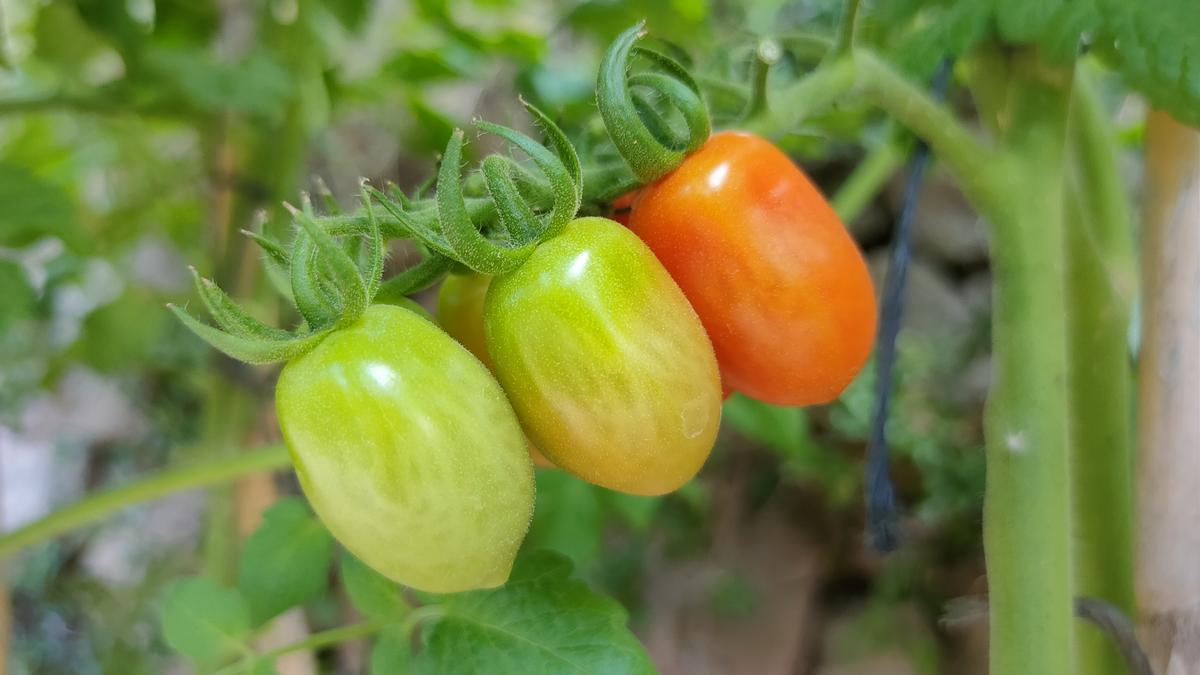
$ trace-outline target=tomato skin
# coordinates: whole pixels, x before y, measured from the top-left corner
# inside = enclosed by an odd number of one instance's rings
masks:
[[[465,347],[491,370],[492,362],[488,351],[484,329],[483,312],[485,297],[491,281],[491,276],[478,273],[452,274],[446,277],[439,290],[436,312],[437,321],[447,333]]]
[[[453,592],[504,584],[533,514],[533,473],[519,424],[501,388],[481,363],[431,322],[396,306],[374,305],[357,323],[331,334],[311,351],[289,362],[280,375],[275,396],[279,420],[301,484],[311,505],[337,539],[364,562],[397,582],[428,592]]]
[[[834,400],[856,375],[870,354],[876,329],[876,304],[872,283],[860,251],[826,200],[786,155],[764,139],[742,132],[716,133],[673,172],[641,190],[633,205],[629,226],[652,249],[694,306],[712,340],[726,385],[757,399],[778,405],[806,405]]]
[[[611,206],[612,214],[611,219],[625,226],[629,225],[632,206],[638,195],[638,190],[632,190],[619,196],[613,201]]]
[[[437,320],[447,333],[465,347],[492,372],[493,366],[486,342],[483,316],[484,302],[492,277],[477,272],[463,275],[449,275],[443,282],[439,292],[437,308]],[[528,451],[535,466],[543,468],[557,468],[532,443],[528,443]]]
[[[714,443],[721,413],[721,386],[711,345],[688,301],[645,245],[619,224],[603,218],[584,218],[573,221],[561,235],[541,244],[519,269],[493,279],[485,301],[485,330],[496,373],[532,442],[558,466],[588,481],[614,490],[643,495],[663,494],[684,485],[702,466]]]

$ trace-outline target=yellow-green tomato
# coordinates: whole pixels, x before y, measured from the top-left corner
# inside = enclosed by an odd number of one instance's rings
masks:
[[[492,276],[476,273],[450,275],[444,280],[439,291],[437,310],[437,320],[447,333],[465,347],[491,370],[492,364],[485,340],[483,313],[485,298]],[[535,467],[556,468],[531,442],[527,447]]]
[[[428,592],[455,592],[504,584],[530,522],[534,501],[533,471],[518,420],[496,380],[476,358],[431,322],[395,305],[374,305],[357,322],[330,335],[314,349],[287,364],[278,381],[276,399],[279,420],[301,484],[311,505],[337,539],[362,561],[397,582]]]
[[[491,281],[491,276],[477,273],[447,275],[439,290],[436,312],[437,320],[444,330],[490,368],[492,364],[486,342],[483,319],[484,300]]]
[[[692,307],[650,250],[634,235],[615,222],[600,217],[574,220],[560,235],[541,244],[517,270],[493,278],[485,302],[485,333],[495,372],[533,443],[558,466],[598,486],[635,494],[658,495],[677,489],[695,475],[711,451],[719,425],[722,397],[714,351]]]

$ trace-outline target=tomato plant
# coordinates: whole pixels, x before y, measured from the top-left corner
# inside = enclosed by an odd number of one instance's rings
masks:
[[[497,373],[532,441],[557,465],[595,484],[635,494],[656,495],[677,489],[697,472],[713,446],[720,418],[721,391],[712,349],[690,305],[650,251],[630,233],[608,219],[592,218],[572,221],[561,234],[543,244],[517,269],[493,279],[484,310],[487,340]]]
[[[987,671],[998,674],[1196,671],[1194,545],[1179,533],[1200,480],[1187,462],[1188,374],[1193,342],[1187,276],[1200,105],[1200,4],[1186,0],[1072,2],[885,0],[869,3],[548,2],[536,15],[510,2],[105,3],[62,0],[17,6],[0,49],[0,203],[0,377],[6,523],[37,518],[0,536],[3,557],[184,488],[210,488],[162,557],[138,568],[119,558],[175,501],[11,561],[0,610],[18,628],[7,661],[23,672],[160,672],[180,668],[165,645],[205,673],[273,673],[281,655],[310,655],[313,670],[331,665],[329,647],[351,640],[333,668],[395,672],[652,672],[654,664],[627,624],[631,610],[660,663],[760,672],[819,653],[823,672],[863,643],[921,651],[911,670],[943,670],[961,657],[957,634],[937,628],[942,604],[987,586]],[[18,507],[30,464],[86,490],[176,458],[179,465],[44,514]],[[839,544],[802,559],[862,520],[861,494],[869,525],[884,505],[906,554],[889,560]],[[457,128],[470,114],[509,115],[496,105],[515,89],[533,120],[531,135],[479,120],[473,127],[507,144],[490,155]],[[852,628],[801,633],[782,623],[845,581],[838,564],[854,568],[853,600],[822,625]],[[182,325],[237,363],[202,348],[155,309],[184,295],[182,259],[196,261],[195,294],[212,323],[172,306]],[[887,270],[875,370],[863,373],[876,329],[876,302],[863,257],[843,223]],[[1146,227],[1135,228],[1124,163],[1145,156]],[[916,209],[924,157],[937,160],[937,189]],[[530,438],[565,470],[533,476]],[[889,427],[903,478],[893,490],[886,458]],[[684,608],[688,654],[675,660],[671,644]],[[292,464],[300,486],[256,475]],[[1139,271],[1151,282],[1142,312],[1133,311]],[[922,319],[954,335],[923,345]],[[162,587],[160,571],[190,567],[195,575]],[[901,631],[877,630],[891,609],[904,609]],[[149,640],[141,615],[160,617],[162,640]],[[746,662],[728,665],[721,642],[728,636]],[[421,306],[440,283],[436,325]],[[353,207],[351,171],[370,173]]]
[[[860,251],[826,200],[789,158],[765,140],[747,133],[724,132],[715,135],[670,173],[642,189],[633,201],[628,225],[652,249],[688,297],[712,339],[724,380],[731,388],[761,400],[782,405],[806,405],[834,400],[856,375],[870,354],[876,327],[875,294]]]

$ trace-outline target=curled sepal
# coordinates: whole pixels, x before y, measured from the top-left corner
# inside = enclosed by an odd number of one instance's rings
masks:
[[[386,244],[383,238],[381,227],[373,209],[371,195],[367,188],[366,179],[361,179],[360,184],[360,196],[367,218],[368,223],[366,258],[363,275],[366,283],[365,295],[369,299],[376,295],[380,285],[386,256]]]
[[[255,242],[264,252],[263,260],[268,279],[274,288],[290,302],[294,303],[290,279],[290,255],[286,248],[278,242],[260,233],[244,229],[240,232]]]
[[[469,267],[481,273],[495,275],[504,273],[516,268],[532,254],[534,247],[532,243],[511,247],[502,246],[486,239],[472,221],[464,200],[459,165],[461,161],[463,141],[463,130],[456,129],[449,140],[438,174],[436,200],[438,217],[443,235],[453,251],[454,257]]]
[[[301,239],[306,235],[312,242],[318,255],[317,264],[309,269],[317,286],[326,283],[330,286],[324,293],[334,295],[337,301],[338,321],[343,324],[356,320],[365,310],[370,298],[363,276],[355,262],[339,243],[317,223],[310,214],[287,205],[293,217],[303,230],[297,233],[297,239]],[[297,262],[293,255],[293,266]],[[329,275],[322,279],[322,273]]]
[[[327,291],[325,282],[320,278],[321,272],[315,258],[315,248],[312,240],[301,232],[297,232],[292,244],[293,249],[289,257],[290,261],[289,273],[292,296],[301,315],[309,326],[320,327],[333,323],[338,314],[338,307]]]
[[[332,329],[301,335],[289,334],[285,337],[275,338],[252,337],[235,335],[201,322],[179,307],[169,304],[168,307],[188,329],[213,347],[233,358],[250,364],[262,364],[290,360],[310,350],[330,333]]]
[[[406,196],[402,202],[398,197],[391,196],[368,185],[365,190],[391,215],[395,218],[401,231],[406,236],[416,240],[430,249],[445,255],[452,255],[453,251],[449,243],[443,235],[435,229],[436,223],[432,226],[426,222],[423,214],[413,213],[407,210],[411,204]],[[397,189],[395,195],[403,195]]]
[[[275,339],[282,339],[292,336],[287,331],[266,325],[247,313],[211,280],[201,277],[194,267],[190,267],[197,291],[209,313],[220,328],[233,335],[246,338]]]
[[[581,165],[576,151],[559,127],[536,107],[522,100],[524,105],[544,132],[553,151],[527,136],[510,128],[483,121],[475,123],[480,130],[500,136],[527,154],[548,180],[553,199],[551,210],[540,229],[535,235],[536,240],[550,239],[560,233],[575,216],[581,203],[583,182]],[[527,217],[528,209],[518,209],[505,213],[506,204],[504,200],[496,200],[496,210],[507,227],[508,221]],[[490,181],[487,186],[492,189],[493,185]]]
[[[513,162],[500,155],[490,155],[482,162],[482,172],[489,195],[495,203],[499,220],[513,242],[520,245],[534,241],[539,230],[537,217],[527,202],[523,198],[511,172]]]
[[[648,183],[658,179],[675,168],[689,152],[693,151],[706,141],[711,130],[711,123],[698,85],[683,66],[664,54],[634,45],[644,33],[643,23],[639,23],[617,37],[606,52],[600,67],[597,83],[597,101],[605,126],[617,149],[641,182]],[[635,103],[630,86],[650,89],[663,96],[679,111],[687,126],[687,141],[679,144],[679,134],[665,134],[662,128],[650,129],[639,110],[645,102]],[[661,72],[653,74],[644,73],[629,77],[629,60],[632,53],[647,60]]]
[[[409,295],[429,287],[441,280],[452,268],[454,263],[451,259],[431,251],[422,261],[400,272],[383,283],[374,297],[375,303],[399,304]]]

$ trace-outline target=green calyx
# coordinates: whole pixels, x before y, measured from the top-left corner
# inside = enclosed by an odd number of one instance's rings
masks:
[[[603,122],[617,149],[642,184],[652,182],[673,170],[687,155],[700,147],[711,133],[711,123],[699,86],[683,66],[664,54],[635,44],[644,35],[643,24],[639,23],[623,33],[610,45],[601,63],[597,83],[597,101]],[[656,99],[665,100],[683,121],[684,130],[677,130],[656,104]],[[630,56],[639,57],[657,70],[630,74]]]
[[[449,262],[433,253],[420,264],[381,285],[385,252],[384,234],[372,203],[370,188],[362,184],[363,217],[354,221],[323,220],[314,214],[310,200],[305,195],[299,209],[285,204],[298,227],[290,247],[259,233],[244,231],[265,253],[264,260],[273,279],[286,285],[280,290],[294,301],[303,322],[292,332],[267,325],[250,315],[212,281],[203,278],[192,268],[196,290],[216,326],[205,324],[180,307],[167,305],[187,328],[221,352],[246,363],[259,364],[290,360],[312,349],[333,330],[356,321],[372,301],[385,302],[411,290],[408,286],[428,285],[431,269],[448,270]],[[341,213],[326,189],[322,194],[330,213]]]
[[[563,133],[542,111],[522,100],[548,141],[546,146],[513,129],[481,121],[476,123],[478,129],[499,136],[527,155],[535,171],[503,154],[486,157],[469,196],[459,173],[464,141],[461,129],[452,134],[436,178],[436,194],[431,200],[408,196],[392,185],[384,192],[362,182],[361,193],[362,208],[356,214],[344,214],[322,182],[317,187],[328,214],[318,217],[306,195],[298,208],[285,204],[297,228],[289,246],[259,233],[243,231],[262,248],[270,278],[294,304],[303,322],[292,332],[269,326],[252,317],[211,281],[195,275],[197,291],[216,325],[207,325],[179,307],[169,307],[198,337],[231,357],[253,364],[290,360],[311,349],[330,332],[355,322],[371,303],[406,304],[408,295],[433,285],[458,265],[491,275],[508,272],[524,262],[540,242],[558,235],[575,216],[583,198],[583,171],[575,149]],[[386,239],[412,238],[425,255],[421,262],[383,281]]]
[[[485,159],[481,168],[485,186],[495,212],[495,240],[484,235],[469,212],[460,171],[464,135],[460,129],[453,133],[443,156],[437,179],[436,204],[440,233],[415,232],[430,248],[445,244],[449,257],[478,272],[491,275],[501,274],[517,268],[530,256],[538,243],[558,235],[579,209],[583,195],[583,177],[581,165],[574,148],[561,130],[545,114],[529,103],[522,101],[546,136],[548,147],[513,129],[482,121],[475,122],[478,129],[501,137],[526,154],[543,175],[550,203],[548,212],[540,213],[538,207],[526,199],[526,194],[542,191],[543,182],[503,155],[492,155]]]

